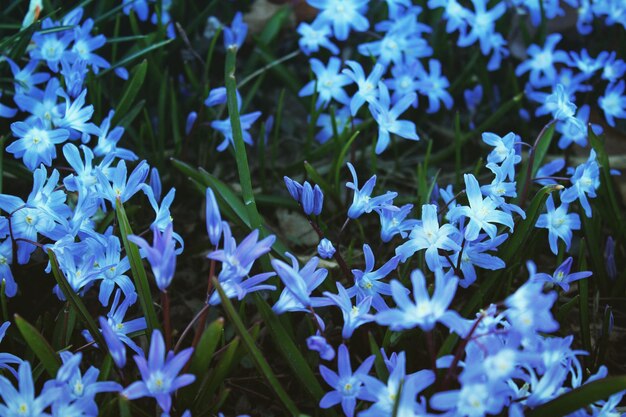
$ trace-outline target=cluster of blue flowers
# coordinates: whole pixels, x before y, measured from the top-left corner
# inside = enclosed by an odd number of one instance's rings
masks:
[[[303,259],[287,252],[270,260],[272,270],[256,273],[257,261],[271,252],[277,237],[255,229],[239,241],[221,214],[214,190],[206,188],[206,228],[212,248],[206,257],[219,268],[216,283],[228,298],[243,300],[249,293],[278,290],[272,309],[275,314],[306,313],[315,327],[305,342],[325,363],[318,370],[330,389],[318,404],[323,409],[340,406],[346,416],[417,416],[438,412],[451,416],[497,415],[506,410],[514,417],[608,374],[604,367],[585,379],[580,357],[588,353],[575,348],[572,336],[556,336],[559,325],[552,313],[558,293],[567,294],[575,282],[592,277],[591,272],[576,270],[570,255],[552,273],[540,272],[529,259],[523,283],[501,303],[485,306],[470,319],[462,316],[455,301],[456,292],[480,283],[481,270],[497,271],[507,267],[498,250],[516,232],[516,222],[526,219],[525,192],[518,196],[519,178],[525,178],[524,188],[538,184],[552,186],[544,211],[533,226],[549,231],[546,248],[565,259],[581,226],[581,215],[592,217],[591,201],[600,185],[600,165],[593,149],[584,163],[569,167],[565,159],[555,159],[539,167],[534,178],[524,177],[522,146],[536,147],[512,132],[503,136],[485,131],[481,139],[488,151],[485,175],[466,173],[462,189],[440,184],[414,216],[412,204],[394,205],[398,191],[376,191],[377,175],[360,184],[356,166],[346,163],[351,179],[341,191],[351,198],[345,224],[377,214],[381,245],[394,253],[382,261],[368,243],[362,243],[364,269],[350,269],[343,258],[339,238],[320,227],[325,202],[321,185],[284,177],[286,187],[319,237],[318,257],[335,260],[342,275],[330,285],[321,285],[333,274],[316,255]],[[124,385],[99,378],[99,370],[85,363],[82,352],[61,352],[62,366],[36,393],[31,364],[10,353],[0,353],[0,366],[13,376],[0,375],[0,415],[98,416],[97,394],[116,392],[129,400],[152,396],[165,417],[170,415],[176,390],[194,383],[195,376],[185,371],[194,349],[171,350],[171,333],[151,332],[146,356],[138,337],[148,333],[146,318],[140,313],[137,290],[129,272],[132,264],[113,225],[101,230],[103,217],[125,203],[144,197],[151,208],[152,245],[141,235],[127,236],[149,263],[155,283],[165,300],[175,273],[177,257],[184,249],[183,238],[175,232],[170,210],[176,196],[174,187],[164,194],[159,172],[128,149],[117,147],[125,129],[113,125],[114,109],[101,121],[93,120],[94,108],[87,101],[86,77],[112,65],[96,52],[107,42],[103,34],[93,34],[94,22],[78,8],[59,21],[44,19],[41,31],[33,35],[29,61],[22,67],[6,57],[14,78],[14,104],[0,104],[0,117],[10,118],[14,138],[6,149],[32,173],[33,187],[27,198],[0,193],[0,276],[6,296],[14,297],[20,289],[10,267],[29,263],[35,251],[53,252],[72,291],[80,296],[97,291],[100,311],[98,335],[82,330],[89,349],[103,339],[117,369],[128,368],[127,349],[133,350],[136,379]],[[299,45],[304,54],[331,53],[326,62],[314,57],[309,60],[315,78],[301,88],[300,97],[316,96],[317,121],[319,142],[368,119],[377,125],[376,155],[388,149],[393,135],[418,142],[417,127],[407,112],[420,111],[419,96],[427,98],[429,115],[454,106],[446,69],[435,55],[428,36],[434,29],[420,21],[423,10],[408,0],[307,0],[319,12],[313,22],[298,25]],[[589,130],[600,133],[600,126],[588,126],[590,105],[576,106],[577,93],[591,93],[591,85],[607,84],[597,102],[610,126],[626,117],[625,62],[614,52],[603,52],[593,59],[586,49],[568,52],[555,49],[562,36],[551,33],[541,45],[530,45],[514,73],[528,77],[524,90],[530,100],[538,103],[534,116],[550,115],[563,150],[573,143],[586,147]],[[490,72],[498,70],[511,55],[506,36],[496,30],[508,10],[529,14],[532,25],[565,14],[558,1],[540,2],[520,0],[489,6],[485,0],[472,0],[470,9],[455,0],[428,0],[429,9],[442,8],[446,31],[462,49],[477,44]],[[418,330],[428,341],[433,366],[411,373],[407,351],[380,350],[385,372],[373,372],[374,354],[357,363],[348,346],[351,338],[365,325],[377,325],[397,333]],[[626,27],[626,5],[613,1],[566,0],[577,11],[580,34],[590,33],[594,19]],[[150,3],[158,4],[151,22],[166,25],[168,36],[175,37],[168,1],[123,1],[123,10],[147,21]],[[341,49],[333,42],[345,42],[353,32],[377,39],[359,44],[355,52],[374,62],[370,71],[354,58],[342,61]],[[240,12],[224,31],[224,48],[240,49],[248,31]],[[437,357],[432,345],[435,329],[458,336],[456,352]],[[576,412],[577,417],[613,414],[623,392]],[[224,137],[216,150],[223,151],[235,141],[230,117],[216,118],[209,125]],[[228,97],[225,86],[212,89],[203,104],[221,114]],[[257,111],[239,116],[245,144],[254,145],[250,129],[262,113]],[[482,86],[464,91],[468,110],[475,115],[483,98]],[[367,16],[374,3],[386,3],[386,19],[372,25]],[[209,283],[205,307],[219,305],[223,301]],[[67,176],[52,166],[61,154],[69,166]],[[59,285],[53,291],[61,302],[68,296]],[[188,132],[199,115],[192,113],[188,119]],[[117,75],[127,79],[127,71],[118,66]],[[341,339],[328,336],[340,326]],[[9,324],[0,326],[0,342]],[[237,107],[241,111],[242,99],[237,92]],[[334,319],[339,308],[341,322]]]

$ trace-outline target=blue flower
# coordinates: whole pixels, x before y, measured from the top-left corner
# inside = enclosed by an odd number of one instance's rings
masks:
[[[360,124],[363,120],[356,118],[352,119],[349,107],[345,106],[340,108],[334,112],[334,118],[329,114],[320,114],[317,119],[316,126],[322,129],[317,133],[315,137],[318,142],[322,143],[326,142],[335,135],[335,127],[336,129],[337,135],[342,135],[352,127],[350,126]]]
[[[607,86],[605,93],[598,101],[599,106],[601,107],[605,115],[607,122],[610,126],[615,127],[615,118],[626,119],[626,95],[624,95],[625,84],[624,80],[621,80],[617,83],[612,83]]]
[[[301,206],[304,212],[307,216],[312,215],[319,215],[322,209],[324,198],[322,191],[318,185],[312,186],[307,180],[302,185],[293,180],[285,175],[284,181],[290,194]]]
[[[153,236],[153,244],[151,247],[146,240],[138,236],[130,235],[127,238],[141,248],[151,266],[157,286],[162,292],[166,291],[172,280],[174,275],[176,264],[176,242],[173,237],[173,224],[170,222],[162,233],[156,226],[152,226]]]
[[[240,48],[244,42],[247,34],[248,29],[248,25],[244,23],[243,16],[241,12],[237,12],[234,17],[230,27],[225,25],[223,29],[224,33],[224,42],[225,48]]]
[[[407,204],[399,208],[389,205],[382,205],[374,210],[379,214],[381,225],[381,238],[383,242],[389,242],[395,235],[399,234],[402,238],[406,237],[408,231],[412,230],[419,222],[417,219],[405,219],[413,208],[413,204]]]
[[[14,117],[17,112],[17,109],[11,108],[0,103],[0,117],[9,118],[10,118]],[[2,96],[1,92],[0,94],[0,98]]]
[[[580,52],[572,51],[570,53],[570,65],[575,67],[587,78],[591,78],[595,72],[603,68],[610,54],[606,51],[600,52],[596,58],[592,58],[589,54],[586,48],[582,48]]]
[[[420,63],[417,67],[417,71],[418,85],[420,94],[424,95],[428,97],[428,106],[427,113],[435,113],[439,111],[440,105],[440,101],[449,110],[454,103],[450,94],[446,90],[450,85],[447,78],[441,74],[441,63],[435,59],[428,60],[428,73]]]
[[[12,273],[10,265],[12,264],[13,256],[13,241],[9,238],[3,241],[0,245],[0,286],[4,281],[5,287],[5,295],[10,298],[16,295],[18,287]]]
[[[63,143],[69,136],[69,132],[64,129],[60,129],[48,130],[44,125],[40,119],[36,119],[33,123],[17,122],[11,124],[11,129],[14,135],[19,139],[12,143],[6,148],[7,152],[13,153],[15,158],[23,158],[23,161],[27,168],[33,171],[42,163],[48,166],[52,165],[52,160],[56,158],[56,144]]]
[[[66,92],[70,97],[75,98],[83,91],[85,79],[89,71],[86,62],[82,60],[77,60],[71,63],[66,59],[62,59],[61,64],[61,76],[62,74],[66,85]]]
[[[397,355],[396,362],[387,380],[386,384],[374,377],[370,376],[366,376],[363,380],[365,385],[364,389],[375,402],[366,412],[359,413],[359,417],[373,417],[393,415],[394,409],[397,401],[399,410],[396,415],[403,416],[401,408],[406,408],[406,415],[411,415],[416,408],[415,397],[425,389],[433,384],[435,380],[435,374],[430,370],[423,370],[413,374],[406,375],[406,352],[401,352]],[[421,414],[426,414],[426,410],[423,410]],[[397,397],[400,392],[400,398]]]
[[[80,365],[82,358],[82,353],[73,354],[67,351],[60,353],[63,364],[57,373],[56,378],[53,382],[55,386],[64,388],[64,392],[70,401],[80,402],[79,406],[83,409],[86,415],[97,415],[98,409],[95,399],[96,394],[108,392],[119,392],[122,388],[121,384],[111,381],[98,381],[100,371],[91,365],[83,375],[80,369]]]
[[[177,390],[194,382],[195,376],[191,374],[178,374],[189,360],[193,352],[193,348],[187,348],[176,354],[172,352],[166,352],[162,334],[156,329],[152,334],[149,353],[147,361],[143,356],[136,355],[134,359],[143,379],[133,383],[122,391],[122,395],[131,400],[144,397],[151,397],[155,398],[159,406],[164,412],[169,413],[172,401],[172,396]]]
[[[358,90],[353,96],[350,102],[350,109],[353,116],[357,113],[360,107],[366,102],[371,104],[376,101],[378,92],[377,87],[384,72],[385,72],[385,68],[379,64],[375,64],[370,75],[366,78],[363,68],[358,62],[349,60],[345,64],[350,68],[341,72],[349,77],[357,84]]]
[[[136,300],[137,295],[132,280],[125,274],[130,268],[130,262],[126,256],[122,258],[121,251],[121,244],[119,238],[113,235],[96,235],[92,238],[87,238],[86,241],[90,248],[95,258],[95,263],[98,267],[99,271],[94,279],[101,280],[99,295],[99,300],[103,306],[107,306],[114,289],[117,286],[123,291],[125,296],[130,300],[131,304]]]
[[[339,40],[346,40],[351,29],[360,32],[366,31],[369,27],[369,21],[363,14],[367,8],[368,0],[308,0],[308,4],[316,8],[321,10],[315,21],[321,24],[327,24],[332,26],[335,37]]]
[[[569,95],[562,84],[557,84],[552,93],[546,99],[543,105],[549,112],[550,110],[555,120],[564,121],[573,117],[576,110],[576,106],[570,99]],[[584,129],[584,125],[579,128]]]
[[[371,113],[378,125],[378,137],[375,150],[377,154],[382,153],[388,146],[390,139],[390,134],[395,134],[403,138],[418,141],[419,137],[416,132],[416,128],[413,122],[406,120],[398,120],[401,114],[405,112],[416,99],[415,93],[402,97],[399,101],[392,106],[387,86],[381,81],[378,86],[378,98],[370,103],[369,108]]]
[[[82,142],[87,143],[90,139],[89,135],[100,135],[100,129],[94,123],[88,122],[93,114],[94,110],[93,104],[85,106],[85,99],[87,91],[86,89],[72,102],[67,94],[61,90],[58,94],[66,100],[63,115],[56,123],[58,127],[64,128],[70,130],[70,138],[75,139],[82,136]]]
[[[545,273],[536,273],[533,278],[534,281],[551,283],[560,287],[566,292],[569,291],[570,285],[573,282],[582,279],[587,278],[593,274],[589,271],[585,271],[570,273],[573,261],[573,257],[569,257],[554,271],[553,276]]]
[[[340,103],[347,105],[351,100],[344,90],[343,87],[351,83],[350,78],[346,75],[340,73],[341,61],[338,57],[331,57],[328,62],[327,68],[319,59],[313,58],[310,61],[310,66],[317,79],[309,82],[299,92],[300,97],[310,96],[317,92],[318,95],[316,104],[317,108],[326,107],[333,98]]]
[[[391,295],[391,288],[389,284],[379,281],[386,277],[397,267],[400,260],[400,256],[394,256],[378,269],[374,271],[375,263],[374,253],[369,245],[363,244],[363,250],[365,261],[365,266],[364,270],[355,269],[351,270],[355,281],[355,285],[347,290],[351,297],[356,295],[358,303],[367,298],[371,298],[373,307],[379,311],[389,308],[381,295]]]
[[[506,11],[506,4],[502,3],[496,4],[492,9],[487,11],[487,0],[472,0],[476,12],[469,11],[466,17],[471,28],[469,32],[461,31],[458,42],[458,46],[463,47],[470,46],[478,40],[480,44],[481,51],[483,55],[487,55],[492,47],[491,41],[494,37],[495,27],[495,21],[499,19]]]
[[[94,20],[89,18],[80,26],[74,28],[73,45],[70,53],[74,61],[80,60],[91,66],[91,68],[94,74],[98,74],[101,68],[110,68],[110,63],[100,56],[94,53],[93,51],[105,45],[106,41],[106,37],[101,34],[92,37],[90,33],[94,25]]]
[[[123,203],[127,201],[138,192],[146,179],[150,169],[146,161],[141,161],[127,178],[127,170],[125,160],[120,160],[115,168],[111,167],[104,174],[104,170],[96,170],[96,174],[101,189],[100,196],[110,202],[114,207],[118,199]]]
[[[555,321],[550,311],[557,298],[556,292],[552,291],[546,294],[543,293],[543,283],[535,281],[533,277],[535,274],[535,265],[531,262],[527,263],[530,274],[529,280],[513,294],[505,300],[505,304],[508,308],[505,313],[511,324],[510,331],[515,332],[523,336],[535,337],[537,332],[545,332],[547,333],[555,331],[559,328],[559,323]]]
[[[320,257],[324,259],[328,259],[332,258],[336,251],[331,241],[325,238],[323,238],[318,245],[317,250]]]
[[[335,352],[331,345],[330,345],[322,335],[316,334],[316,335],[308,337],[306,341],[308,349],[319,352],[320,358],[328,361],[334,359],[335,355]]]
[[[300,270],[297,259],[293,255],[286,253],[287,256],[291,258],[292,262],[291,266],[280,260],[276,259],[272,260],[272,266],[279,276],[285,287],[276,303],[272,308],[276,314],[281,314],[288,311],[296,311],[309,312],[311,307],[320,307],[332,304],[326,298],[318,297],[311,297],[312,291],[319,287],[328,275],[328,270],[323,268],[317,269],[319,261],[318,257],[312,257]]]
[[[566,52],[559,50],[555,50],[556,45],[562,38],[561,34],[555,33],[547,37],[543,48],[533,44],[528,47],[527,53],[530,57],[521,63],[516,69],[515,73],[518,77],[530,70],[530,84],[537,87],[547,84],[551,84],[556,78],[556,70],[554,66],[555,63],[567,63],[569,59]]]
[[[507,398],[507,386],[503,383],[497,384],[489,384],[485,382],[471,382],[463,385],[460,390],[447,391],[435,393],[431,398],[430,405],[433,409],[441,411],[448,411],[447,415],[474,416],[496,415],[501,411]]]
[[[234,145],[234,141],[231,122],[229,117],[223,120],[215,120],[211,122],[211,127],[221,133],[224,138],[222,142],[215,148],[220,152],[224,151],[230,143]],[[248,132],[252,125],[261,115],[261,111],[256,111],[251,113],[240,115],[240,120],[243,137],[243,141],[249,145],[253,145],[252,135]]]
[[[348,211],[348,217],[355,219],[359,217],[364,213],[369,213],[373,210],[386,204],[391,204],[397,193],[388,191],[383,195],[371,197],[376,181],[376,175],[374,175],[365,183],[361,189],[358,188],[358,178],[354,167],[351,163],[347,163],[348,167],[353,177],[353,182],[347,182],[346,187],[354,190],[354,195],[352,203]]]
[[[350,361],[349,351],[346,346],[342,344],[338,349],[338,373],[336,373],[325,366],[320,365],[320,372],[323,378],[334,390],[325,394],[321,400],[319,406],[325,409],[340,403],[344,412],[347,417],[353,417],[357,399],[367,399],[363,386],[363,379],[369,372],[374,363],[375,356],[373,355],[364,360],[354,373]]]
[[[578,199],[585,212],[586,217],[591,217],[592,210],[587,197],[596,198],[595,190],[599,187],[600,183],[599,176],[600,174],[595,152],[592,148],[588,160],[584,163],[576,167],[574,174],[570,179],[572,186],[564,190],[561,195],[561,202],[570,203]]]
[[[327,24],[323,24],[320,20],[315,20],[311,25],[305,22],[301,22],[298,26],[297,31],[300,35],[299,44],[300,49],[307,55],[309,55],[314,52],[318,52],[321,46],[327,49],[334,54],[339,54],[339,48],[328,39],[331,35],[331,28]]]
[[[37,60],[45,60],[51,71],[58,72],[61,59],[67,54],[67,48],[73,39],[73,33],[70,29],[60,32],[42,34],[38,32],[33,35],[32,40],[36,46],[30,52],[30,58]],[[42,29],[49,29],[55,26],[51,19],[47,17],[42,24]]]
[[[117,290],[111,308],[106,318],[99,317],[100,328],[108,348],[112,355],[115,362],[118,367],[123,367],[126,362],[126,350],[124,345],[126,345],[138,354],[142,354],[143,350],[131,339],[129,335],[146,329],[147,325],[144,316],[126,321],[124,319],[129,307],[134,303],[134,300],[126,298],[120,303],[121,291]],[[92,342],[93,338],[88,331],[84,331],[83,335],[88,341]]]
[[[342,337],[345,341],[350,338],[355,330],[362,325],[374,320],[374,316],[369,313],[372,301],[372,297],[364,297],[358,304],[354,306],[351,301],[351,297],[341,283],[336,283],[338,294],[333,294],[329,292],[322,293],[333,302],[332,303],[340,308],[343,316],[344,323],[342,333]]]
[[[94,147],[93,151],[96,156],[105,156],[111,154],[121,159],[132,161],[139,159],[136,154],[128,149],[117,147],[117,144],[124,132],[124,128],[118,126],[110,130],[111,121],[114,115],[114,111],[111,110],[108,115],[103,121],[99,129],[100,133],[99,133],[97,145]]]
[[[222,223],[220,211],[213,190],[209,187],[206,188],[206,205],[205,212],[207,232],[211,244],[216,247],[219,243],[222,233]]]
[[[548,229],[549,236],[549,243],[551,251],[556,255],[558,254],[558,239],[560,238],[566,244],[566,251],[569,251],[571,243],[573,230],[580,230],[581,226],[579,215],[576,213],[568,213],[568,203],[564,202],[556,209],[553,198],[551,194],[546,201],[547,213],[541,214],[537,220],[536,227]]]
[[[579,108],[575,117],[568,118],[564,121],[559,121],[556,126],[556,130],[562,135],[558,143],[558,147],[561,149],[566,149],[573,142],[582,147],[587,147],[587,135],[588,137],[587,127],[589,119],[590,109],[590,105],[584,105]],[[600,135],[603,130],[601,126],[596,124],[592,124],[591,127],[593,131],[596,135]]]
[[[259,241],[259,230],[255,229],[238,245],[236,241],[232,235],[227,223],[223,222],[224,244],[223,249],[212,251],[207,257],[222,263],[222,268],[219,274],[218,278],[220,282],[231,280],[240,280],[248,275],[255,261],[260,257],[269,252],[276,238],[273,234]]]
[[[437,212],[437,205],[427,204],[422,206],[422,222],[414,227],[410,234],[407,242],[396,248],[396,254],[400,256],[403,262],[419,250],[426,249],[425,254],[426,263],[432,272],[442,267],[441,257],[438,250],[451,251],[459,251],[461,248],[451,237],[459,233],[458,229],[450,224],[445,224],[440,227]]]
[[[57,170],[53,170],[48,179],[46,168],[42,166],[33,172],[33,188],[25,203],[21,198],[6,194],[0,194],[0,208],[10,214],[10,219],[13,237],[17,242],[17,260],[20,265],[28,263],[30,256],[37,247],[28,241],[37,241],[37,234],[41,234],[54,240],[58,240],[65,235],[64,225],[71,214],[69,207],[65,204],[66,198],[65,192],[56,188],[58,184],[59,174]],[[16,240],[23,237],[25,240]]]
[[[129,15],[132,9],[137,16],[141,21],[147,21],[149,13],[149,9],[148,0],[123,0],[123,12],[127,15]]]
[[[518,137],[515,133],[511,132],[507,133],[505,136],[501,137],[493,133],[487,132],[482,133],[482,141],[495,148],[488,154],[487,161],[490,163],[500,163],[510,156],[511,151],[515,151],[515,144]],[[521,161],[521,156],[518,155],[515,157],[516,163]]]
[[[57,397],[59,390],[54,388],[50,389],[44,388],[39,396],[35,396],[35,388],[32,374],[31,367],[28,361],[24,361],[20,363],[18,371],[18,390],[16,390],[10,381],[5,377],[0,375],[0,395],[6,404],[0,404],[0,415],[9,416],[41,416],[46,415],[44,411]]]
[[[25,121],[29,123],[33,123],[39,118],[47,129],[52,129],[60,119],[62,115],[62,105],[58,104],[58,97],[57,92],[61,86],[58,78],[51,78],[47,83],[42,95],[40,90],[31,89],[28,93],[17,93],[14,98],[15,102],[22,111],[32,114]]]
[[[49,80],[51,75],[46,72],[35,72],[38,66],[40,61],[32,59],[21,69],[19,67],[13,60],[7,57],[4,57],[9,64],[13,76],[15,91],[16,95],[23,94],[31,94],[42,91],[35,86]]]
[[[603,67],[602,78],[610,82],[617,82],[623,77],[626,72],[626,63],[624,60],[616,58],[616,52],[612,51],[609,56]]]
[[[466,241],[462,250],[454,253],[449,257],[453,263],[446,262],[445,266],[454,268],[458,263],[461,256],[460,268],[464,278],[458,284],[465,289],[475,282],[477,277],[476,272],[476,267],[489,270],[496,270],[506,268],[504,261],[496,256],[486,253],[488,251],[494,250],[508,238],[507,234],[498,235],[493,239],[484,240],[488,235],[482,234],[474,241],[470,242]]]
[[[465,238],[470,241],[476,240],[481,230],[484,230],[492,239],[496,237],[497,228],[493,223],[502,224],[509,227],[512,232],[514,226],[511,214],[498,210],[499,203],[490,197],[483,198],[478,182],[472,174],[464,174],[464,178],[466,186],[466,194],[469,202],[469,206],[456,206],[449,211],[449,216],[451,221],[455,221],[464,216],[468,218],[469,222],[465,229]]]
[[[437,323],[442,323],[452,331],[461,334],[466,330],[461,318],[457,312],[448,308],[454,297],[459,282],[458,278],[445,274],[440,270],[435,271],[435,288],[432,299],[429,295],[424,274],[419,270],[414,270],[411,274],[411,280],[413,287],[414,303],[410,300],[405,288],[397,279],[391,282],[392,296],[398,307],[378,312],[375,317],[377,323],[388,327],[394,331],[399,331],[419,327],[424,331],[431,331]]]

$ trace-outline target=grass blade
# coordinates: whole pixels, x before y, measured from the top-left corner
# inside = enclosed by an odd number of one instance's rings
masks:
[[[150,288],[142,261],[140,256],[138,247],[133,243],[128,240],[128,235],[133,234],[123,206],[119,198],[116,203],[116,212],[124,246],[130,263],[134,282],[137,289],[139,300],[146,319],[147,327],[147,335],[149,339],[155,329],[160,329],[160,325],[158,321],[156,313],[154,309]]]
[[[64,274],[60,271],[58,261],[52,249],[48,249],[48,253],[54,278],[65,296],[86,326],[97,344],[102,349],[107,349],[107,345],[96,323],[92,317],[81,299],[74,291],[71,287]]]
[[[595,402],[606,399],[610,396],[626,389],[626,376],[619,376],[617,377],[610,377],[591,382],[573,390],[526,413],[526,417],[559,417],[568,415]]]
[[[16,324],[19,330],[27,344],[35,354],[40,361],[42,365],[51,377],[55,377],[61,365],[61,360],[57,354],[48,342],[37,329],[20,316],[16,314],[14,317]]]
[[[148,65],[145,59],[133,69],[133,75],[126,83],[123,89],[124,93],[116,107],[116,112],[112,120],[112,126],[116,126],[118,121],[123,117],[126,116],[132,105],[140,89],[144,82]]]
[[[222,305],[227,315],[233,324],[237,333],[245,346],[258,370],[265,378],[285,407],[291,415],[299,415],[298,409],[293,401],[285,391],[271,369],[265,358],[257,347],[240,318],[230,300],[226,295],[218,280],[213,277],[213,284],[220,297]]]

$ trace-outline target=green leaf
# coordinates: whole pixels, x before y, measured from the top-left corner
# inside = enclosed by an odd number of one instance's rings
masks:
[[[127,115],[140,89],[144,82],[148,65],[145,59],[134,68],[132,76],[125,84],[123,88],[124,93],[117,105],[115,114],[111,122],[112,126],[116,126],[118,121]]]
[[[353,134],[346,143],[345,143],[334,162],[334,179],[335,189],[338,190],[340,189],[339,185],[340,171],[343,166],[343,163],[346,155],[352,144],[360,133],[357,129]]]
[[[133,234],[123,205],[119,199],[116,202],[116,213],[125,250],[128,258],[130,262],[133,279],[137,290],[139,300],[146,319],[147,327],[147,335],[149,339],[155,329],[160,329],[160,325],[157,318],[153,303],[149,285],[144,267],[137,246],[128,240],[128,235]]]
[[[179,393],[180,400],[182,404],[190,404],[194,398],[194,393],[197,393],[204,377],[209,371],[209,367],[216,349],[223,335],[224,318],[218,318],[209,325],[203,333],[196,347],[192,356],[189,368],[189,372],[196,375],[196,381],[192,384],[181,389]]]
[[[16,324],[19,330],[27,344],[35,354],[45,369],[51,377],[55,377],[61,365],[61,361],[58,355],[47,341],[36,328],[29,323],[20,316],[16,314],[14,317]]]
[[[48,249],[48,254],[53,274],[53,275],[65,297],[76,311],[81,319],[100,348],[101,349],[107,349],[107,345],[96,323],[92,317],[81,299],[74,291],[61,271],[60,272],[58,261],[55,254],[52,249]]]
[[[274,374],[266,360],[255,344],[252,338],[245,327],[230,300],[226,295],[218,280],[213,278],[213,284],[220,297],[222,305],[227,315],[234,326],[236,331],[250,355],[254,363],[258,370],[265,378],[280,400],[291,415],[299,415],[298,409],[294,402],[284,390],[282,386]]]
[[[580,409],[599,401],[608,399],[610,396],[626,389],[626,376],[619,376],[617,377],[609,377],[588,383],[569,392],[530,411],[525,412],[527,417],[559,417],[568,415]]]
[[[100,72],[96,77],[100,77],[119,67],[124,66],[138,58],[146,54],[164,46],[168,44],[174,40],[172,39],[168,39],[163,41],[153,44],[143,49],[128,56],[113,64],[108,68]]]
[[[325,393],[310,367],[301,352],[280,322],[278,318],[263,298],[257,295],[255,300],[258,310],[271,334],[274,344],[279,350],[296,377],[316,401],[319,401]]]
[[[217,366],[209,376],[207,381],[195,397],[195,406],[192,415],[207,415],[204,412],[200,413],[198,412],[200,407],[206,405],[207,400],[212,398],[217,388],[223,383],[234,363],[239,346],[240,338],[236,337],[227,345],[224,352],[217,362]]]
[[[198,190],[203,196],[207,187],[211,187],[215,193],[221,213],[231,220],[247,227],[252,230],[246,209],[240,197],[227,185],[220,180],[215,176],[201,168],[198,171],[182,161],[172,158],[171,160],[174,166],[199,185]],[[272,247],[272,252],[278,257],[285,259],[284,253],[290,250],[287,247],[278,237]],[[261,230],[268,230],[263,224]]]
[[[541,166],[552,142],[554,135],[556,123],[552,123],[539,137],[534,148],[534,158],[532,167],[530,179],[534,178],[538,170]]]
[[[190,372],[196,375],[200,376],[207,371],[215,351],[222,336],[224,323],[224,318],[219,318],[212,322],[204,331],[198,343],[194,353],[191,359]]]
[[[247,152],[244,141],[239,112],[235,72],[237,47],[230,47],[227,51],[225,66],[225,85],[227,93],[227,105],[229,117],[232,129],[232,135],[234,144],[237,169],[242,190],[242,195],[244,204],[250,224],[251,229],[259,229],[262,236],[266,235],[262,229],[263,223],[256,206],[247,156]]]

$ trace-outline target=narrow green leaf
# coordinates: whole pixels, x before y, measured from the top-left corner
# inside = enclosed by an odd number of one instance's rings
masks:
[[[36,328],[21,317],[17,313],[14,317],[15,322],[19,330],[27,344],[41,362],[42,365],[51,377],[55,377],[57,372],[61,365],[61,361],[58,355],[47,341]]]
[[[583,279],[578,281],[579,301],[579,307],[580,329],[582,343],[585,350],[589,352],[591,351],[591,333],[589,315],[589,300],[588,279]],[[581,241],[579,251],[579,261],[578,270],[582,271],[586,270],[586,251],[587,241],[584,237]]]
[[[579,303],[580,295],[577,295],[561,306],[556,315],[556,320],[561,323],[565,320],[566,320],[569,315],[569,314],[573,308],[574,307]]]
[[[230,47],[227,51],[225,66],[225,83],[227,94],[227,106],[232,129],[232,134],[235,150],[236,163],[239,176],[239,180],[242,190],[242,195],[244,204],[250,223],[251,229],[261,229],[262,225],[262,221],[256,206],[247,156],[247,151],[245,146],[239,113],[235,72],[237,47]],[[259,231],[263,234],[262,230]]]
[[[381,380],[387,380],[388,376],[389,376],[389,372],[384,362],[379,346],[378,346],[374,337],[371,333],[368,333],[368,337],[370,346],[371,353],[375,356],[375,360],[374,364],[377,376]]]
[[[100,77],[115,69],[119,67],[124,66],[138,58],[148,53],[165,46],[166,45],[173,41],[173,39],[169,39],[153,44],[143,49],[128,56],[113,64],[108,68],[100,72],[96,77]]]
[[[65,297],[75,310],[100,348],[101,349],[107,349],[107,345],[96,323],[92,317],[81,299],[74,291],[61,271],[60,272],[58,261],[55,254],[52,249],[48,249],[48,254],[53,274],[53,275]]]
[[[275,345],[282,354],[282,358],[286,360],[294,375],[301,383],[303,387],[307,390],[316,401],[319,401],[325,393],[314,373],[308,364],[301,351],[296,345],[267,303],[262,297],[256,295],[255,302],[257,307],[267,327],[271,334]]]
[[[580,409],[599,401],[608,399],[610,396],[626,389],[626,376],[619,376],[617,377],[609,377],[588,383],[569,392],[530,411],[526,412],[526,417],[559,417],[568,415]]]
[[[292,12],[292,9],[288,7],[283,7],[276,12],[274,14],[267,22],[261,33],[259,34],[258,39],[261,43],[265,45],[269,45],[276,37],[285,23],[287,23],[290,16]]]
[[[175,167],[199,185],[198,191],[203,195],[207,187],[211,187],[215,193],[220,209],[225,216],[231,220],[247,227],[251,230],[253,230],[245,207],[240,197],[227,185],[220,180],[215,176],[201,168],[198,171],[182,161],[172,158],[171,161]],[[284,259],[284,253],[290,250],[280,239],[277,238],[272,248],[274,255]],[[263,225],[260,230],[267,230],[267,228]]]
[[[299,414],[298,408],[293,401],[285,391],[271,369],[265,358],[256,346],[252,338],[245,327],[230,300],[226,295],[218,280],[213,278],[213,284],[219,295],[221,300],[222,306],[230,320],[233,324],[237,333],[240,337],[244,345],[248,351],[253,361],[259,372],[263,375],[278,397],[290,414],[295,415]]]
[[[344,145],[338,155],[334,162],[334,179],[335,189],[338,190],[340,189],[339,184],[340,171],[343,165],[344,160],[346,155],[352,144],[360,133],[357,129],[349,139]]]
[[[116,107],[116,111],[111,123],[114,127],[120,119],[126,116],[132,105],[140,89],[144,82],[148,65],[145,59],[133,69],[131,78],[125,83],[123,90],[124,92]]]
[[[194,407],[192,415],[207,415],[203,412],[198,414],[200,407],[205,406],[207,399],[212,399],[218,387],[222,385],[224,380],[228,375],[234,363],[240,342],[240,338],[236,337],[227,345],[224,352],[217,362],[217,366],[209,376],[207,381],[198,393],[195,399]]]
[[[190,368],[189,369],[191,373],[200,376],[207,371],[215,351],[222,336],[224,322],[224,318],[219,318],[212,322],[204,331],[198,343],[191,360]]]
[[[549,149],[553,139],[556,125],[556,123],[552,123],[543,133],[537,140],[536,145],[534,151],[534,158],[531,173],[530,179],[534,178],[538,170],[541,166]]]
[[[116,201],[116,213],[125,250],[128,258],[130,262],[133,279],[137,290],[139,300],[146,319],[147,327],[147,335],[149,339],[155,329],[160,329],[160,325],[157,318],[153,303],[149,285],[144,267],[137,246],[128,240],[128,235],[133,234],[123,205],[119,199]]]

